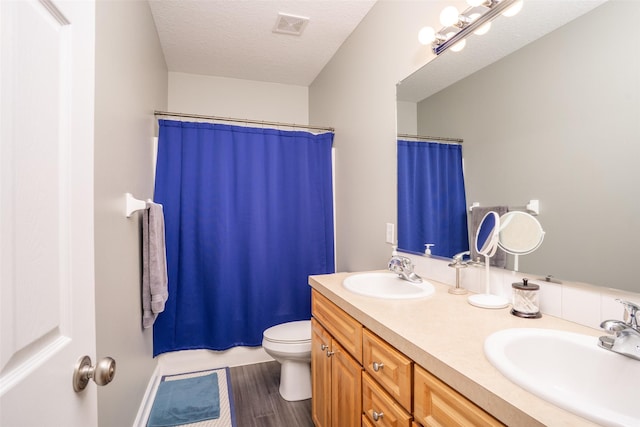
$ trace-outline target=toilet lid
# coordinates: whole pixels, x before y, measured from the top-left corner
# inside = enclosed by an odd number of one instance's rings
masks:
[[[289,343],[307,342],[311,341],[311,320],[306,320],[304,321],[298,321],[285,323],[273,326],[264,331],[263,335],[264,339],[272,342]]]

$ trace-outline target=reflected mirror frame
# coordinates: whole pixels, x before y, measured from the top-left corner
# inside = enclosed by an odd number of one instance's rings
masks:
[[[475,238],[475,247],[477,253],[486,257],[492,257],[498,249],[498,234],[500,230],[500,216],[494,211],[489,211],[484,216],[478,227]]]
[[[520,211],[510,211],[501,216],[498,237],[497,246],[508,254],[517,255],[526,255],[532,253],[540,247],[544,239],[545,233],[539,221],[532,215],[526,212]],[[538,238],[535,244],[528,247],[528,249],[522,250],[516,250],[511,247],[505,246],[502,236],[505,230],[509,229],[508,225],[511,223],[510,217],[520,216],[528,219],[531,223],[535,223],[539,233]]]

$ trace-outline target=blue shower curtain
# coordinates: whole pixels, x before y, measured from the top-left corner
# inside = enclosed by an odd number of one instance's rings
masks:
[[[310,318],[310,291],[308,275],[334,272],[334,253],[331,160],[332,132],[316,135],[310,133],[214,124],[159,120],[160,128],[154,201],[164,206],[169,284],[169,297],[164,310],[154,323],[154,356],[164,352],[189,349],[223,350],[236,346],[259,346],[265,329],[279,323]]]
[[[397,144],[398,170],[398,247],[412,252],[423,253],[428,242],[434,244],[431,250],[433,255],[451,257],[457,253],[469,250],[469,244],[467,226],[466,203],[462,159],[462,147],[458,144],[451,144],[398,140]]]

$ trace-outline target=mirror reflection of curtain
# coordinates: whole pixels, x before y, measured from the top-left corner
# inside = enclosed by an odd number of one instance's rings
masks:
[[[236,346],[260,346],[264,329],[279,323],[310,318],[311,294],[307,275],[334,273],[333,209],[331,167],[332,133],[316,135],[300,131],[287,131],[216,124],[160,120],[160,130],[154,201],[163,205],[165,215],[169,296],[164,312],[159,315],[154,325],[154,355],[169,351],[192,349],[224,350]]]
[[[425,244],[432,244],[431,253],[438,256],[451,257],[457,253],[469,250],[465,192],[462,159],[462,146],[458,144],[448,144],[429,142],[398,140],[398,248],[413,252],[424,253]]]

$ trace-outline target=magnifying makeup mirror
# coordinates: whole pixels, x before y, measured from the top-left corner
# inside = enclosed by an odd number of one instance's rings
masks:
[[[490,258],[494,255],[498,247],[501,217],[494,211],[489,211],[483,218],[478,228],[475,239],[475,248],[477,253],[485,257],[485,294],[479,294],[468,296],[468,302],[472,305],[482,308],[503,308],[509,305],[508,299],[500,296],[492,295],[490,291]]]
[[[514,271],[518,271],[518,256],[529,254],[536,250],[542,243],[545,234],[539,222],[535,217],[528,213],[520,211],[511,211],[501,216],[498,237],[498,246],[506,252],[515,256],[514,263]]]
[[[500,225],[500,216],[494,211],[489,211],[482,219],[475,238],[475,244],[476,252],[486,257],[491,257],[495,254],[499,237]]]

